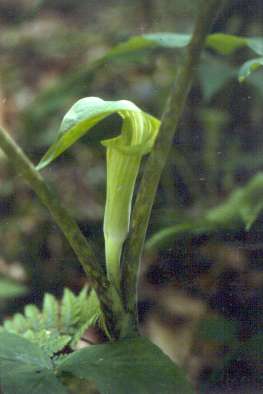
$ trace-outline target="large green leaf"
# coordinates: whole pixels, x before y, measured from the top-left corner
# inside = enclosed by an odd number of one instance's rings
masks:
[[[48,394],[68,394],[68,390],[62,385],[51,370],[43,369],[40,370],[31,366],[25,366],[21,364],[6,363],[5,368],[1,373],[5,374],[1,379],[1,385],[4,394]]]
[[[183,236],[193,236],[214,231],[219,231],[223,229],[235,229],[244,226],[248,231],[263,209],[263,173],[257,173],[244,187],[240,187],[231,194],[226,201],[217,206],[206,211],[198,218],[164,228],[157,232],[147,241],[146,246],[147,249],[166,247],[178,237]]]
[[[47,392],[51,394],[66,394],[67,390],[63,387],[54,374],[52,363],[48,356],[35,344],[19,336],[5,332],[1,332],[0,335],[0,384],[4,394],[24,394],[28,393],[33,394],[46,394]]]
[[[65,372],[70,373],[79,378],[95,381],[97,387],[101,394],[187,394],[193,393],[190,385],[183,373],[160,349],[144,338],[136,338],[113,343],[94,346],[81,350],[72,354],[58,365],[58,371],[61,373]]]

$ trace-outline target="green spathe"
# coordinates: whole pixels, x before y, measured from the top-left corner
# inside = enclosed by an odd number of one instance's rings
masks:
[[[135,183],[140,166],[142,156],[148,153],[152,148],[159,129],[160,122],[155,118],[144,112],[134,104],[128,100],[112,101],[105,101],[96,97],[88,97],[80,100],[75,103],[67,113],[63,119],[59,132],[58,138],[41,160],[37,168],[41,169],[49,164],[86,133],[99,122],[108,116],[114,113],[118,113],[123,120],[121,134],[117,137],[101,141],[107,150],[107,189],[106,204],[104,218],[104,228],[105,248],[107,271],[108,276],[117,289],[119,288],[119,266],[122,246],[127,236],[129,228],[131,205]]]

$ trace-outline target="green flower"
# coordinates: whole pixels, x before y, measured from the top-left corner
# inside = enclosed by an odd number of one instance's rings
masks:
[[[105,101],[99,98],[93,97],[89,97],[77,101],[66,114],[62,122],[57,140],[49,149],[40,162],[37,168],[41,169],[45,167],[61,154],[100,121],[113,113],[118,113],[124,121],[122,123],[121,134],[117,137],[105,140],[101,143],[106,147],[107,155],[107,185],[106,204],[104,218],[104,227],[105,249],[107,273],[109,279],[118,290],[120,285],[120,259],[123,244],[127,236],[129,229],[131,206],[134,188],[140,165],[142,156],[150,152],[155,141],[159,128],[160,122],[155,118],[139,109],[136,105],[131,102],[126,100],[116,101]]]

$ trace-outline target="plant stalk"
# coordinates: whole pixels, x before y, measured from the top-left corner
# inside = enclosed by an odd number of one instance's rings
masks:
[[[43,177],[35,168],[33,164],[21,149],[11,137],[9,133],[0,127],[0,146],[17,172],[21,174],[29,184],[43,203],[49,210],[54,220],[60,228],[74,251],[90,281],[91,285],[95,290],[99,299],[106,326],[111,338],[119,337],[116,331],[116,317],[113,310],[114,306],[113,297],[117,297],[107,279],[105,271],[98,261],[92,247],[82,233],[74,219],[70,215],[66,209],[62,205],[56,194],[46,183]]]
[[[200,56],[205,43],[206,37],[210,30],[213,20],[223,3],[223,0],[203,0],[195,25],[194,31],[187,52],[184,62],[178,70],[175,81],[168,98],[162,116],[160,130],[154,147],[145,164],[142,178],[132,214],[130,232],[125,245],[122,262],[122,291],[126,309],[131,317],[131,324],[137,327],[137,282],[142,252],[150,216],[153,204],[162,172],[167,160],[173,141],[174,136],[179,124],[185,105],[186,101],[195,73],[200,61]]]

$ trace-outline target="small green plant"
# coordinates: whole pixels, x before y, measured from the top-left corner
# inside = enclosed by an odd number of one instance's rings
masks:
[[[123,244],[129,233],[132,198],[142,156],[151,151],[158,133],[160,124],[158,120],[142,111],[130,101],[107,102],[95,97],[80,99],[68,112],[63,119],[57,140],[51,147],[37,166],[37,170],[44,168],[74,143],[95,124],[116,111],[123,119],[121,135],[102,142],[107,151],[107,191],[104,221],[105,255],[105,271],[97,272],[99,265],[91,268],[87,263],[85,253],[87,246],[75,244],[78,236],[65,220],[64,211],[59,217],[73,246],[82,259],[89,274],[93,279],[93,290],[84,289],[77,297],[67,288],[60,304],[50,293],[45,295],[41,312],[35,305],[27,305],[23,314],[16,314],[12,320],[7,320],[1,329],[0,362],[1,383],[5,393],[24,392],[37,393],[44,393],[48,384],[52,393],[66,393],[65,375],[70,374],[81,379],[94,380],[101,393],[125,393],[127,384],[131,393],[150,392],[173,393],[175,388],[179,392],[191,393],[191,387],[183,374],[157,347],[138,335],[137,326],[131,319],[123,301],[122,293],[121,258]],[[98,345],[78,351],[76,349],[78,342],[87,329],[98,322],[111,344]],[[44,198],[47,205],[55,207],[55,214],[58,215],[56,201],[45,186]],[[36,181],[42,183],[42,178],[31,165],[27,162]],[[161,371],[163,380],[158,382],[154,377]],[[114,372],[117,366],[123,369],[119,377]],[[10,370],[16,370],[15,374],[10,375]],[[133,366],[131,372],[127,362]],[[20,385],[23,378],[25,383]]]
[[[65,348],[66,346],[73,350],[75,349],[78,342],[87,329],[100,321],[101,317],[98,300],[94,291],[84,288],[77,296],[68,289],[65,289],[62,299],[59,303],[54,296],[50,294],[45,294],[43,302],[42,310],[40,310],[34,305],[27,305],[24,310],[24,314],[16,313],[11,320],[6,320],[3,325],[2,331],[7,331],[11,333],[20,335],[32,342],[37,344],[51,357]]]
[[[78,296],[66,289],[60,303],[50,294],[45,295],[41,311],[33,305],[27,305],[23,314],[18,314],[4,323],[0,333],[0,384],[4,394],[46,394],[65,394],[70,392],[69,377],[93,382],[101,394],[141,394],[145,393],[172,394],[186,394],[194,392],[183,371],[147,339],[140,336],[137,319],[137,279],[142,251],[151,210],[162,171],[165,165],[176,129],[204,46],[214,49],[223,54],[227,54],[246,45],[260,55],[262,48],[257,40],[219,34],[208,36],[211,24],[221,2],[211,0],[204,2],[192,36],[167,33],[136,37],[109,52],[108,59],[146,48],[163,47],[187,47],[186,59],[178,70],[175,84],[167,101],[161,121],[143,111],[130,101],[105,101],[96,97],[83,98],[75,103],[64,117],[56,140],[36,168],[4,129],[0,129],[0,145],[17,171],[21,173],[48,209],[70,244],[89,279],[90,289],[83,289]],[[106,149],[107,173],[107,192],[104,218],[105,262],[99,262],[89,242],[80,231],[76,223],[44,180],[39,171],[48,165],[99,122],[115,112],[122,118],[122,128],[119,136],[101,141]],[[232,196],[227,204],[207,214],[202,223],[197,223],[196,228],[219,226],[218,217],[225,217],[229,220],[229,209],[237,221],[244,221],[249,226],[261,208],[261,204],[253,208],[246,200],[257,179],[249,188]],[[78,342],[87,329],[98,324],[107,338],[106,344],[93,345],[77,351]],[[241,69],[239,78],[242,82],[252,71],[262,65],[262,58],[248,62]],[[143,155],[149,155],[144,167],[138,193],[134,199],[134,190]],[[244,209],[231,209],[240,201]],[[172,236],[177,231],[172,229]]]

